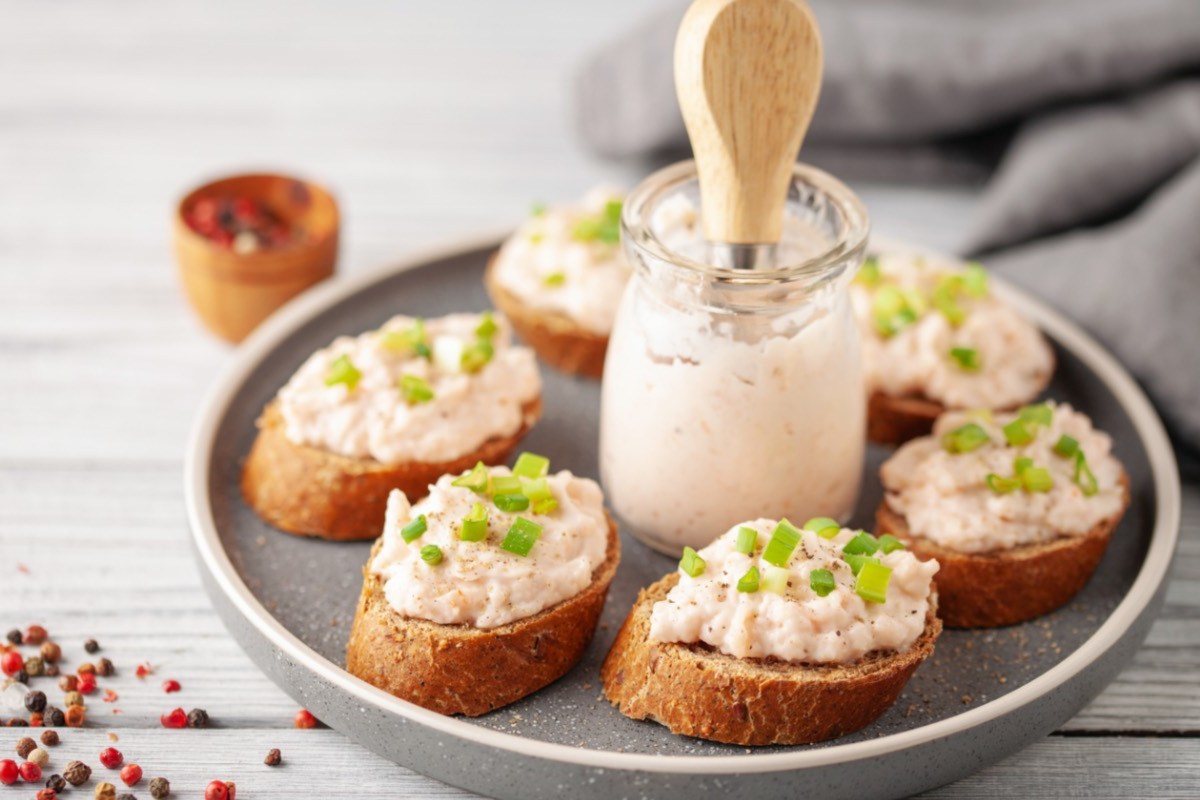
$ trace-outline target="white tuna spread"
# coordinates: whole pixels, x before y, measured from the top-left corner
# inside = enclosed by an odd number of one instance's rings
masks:
[[[932,579],[938,568],[936,561],[921,561],[905,550],[876,554],[882,565],[892,570],[884,603],[871,602],[855,593],[856,578],[840,551],[859,532],[844,528],[830,540],[806,530],[787,564],[787,589],[780,595],[765,589],[743,593],[736,586],[752,566],[762,574],[773,567],[761,557],[776,525],[774,520],[760,519],[742,524],[757,531],[759,540],[752,556],[737,551],[738,525],[698,552],[706,563],[704,572],[694,578],[681,570],[678,584],[652,608],[650,639],[657,642],[703,643],[738,658],[775,658],[791,662],[818,664],[848,664],[872,652],[906,652],[921,635],[926,625]],[[823,598],[810,586],[810,574],[819,568],[830,571],[837,586]]]
[[[607,214],[619,213],[621,195],[609,189],[597,188],[586,194],[578,206],[550,208],[531,217],[504,243],[496,257],[494,269],[496,281],[530,307],[560,313],[594,334],[605,336],[610,332],[620,299],[631,272],[616,236],[598,236],[597,227]],[[609,221],[615,231],[615,217]]]
[[[1017,418],[1017,414],[947,413],[936,422],[933,436],[918,438],[902,446],[880,469],[889,507],[905,516],[911,533],[958,552],[983,553],[1050,541],[1060,537],[1083,535],[1100,522],[1119,513],[1125,500],[1121,465],[1111,454],[1111,437],[1093,428],[1089,418],[1066,405],[1047,404],[1053,415],[1050,426],[1026,425],[1036,435],[1032,442],[1020,447],[1008,445],[1002,427]],[[1029,491],[1019,487],[999,494],[987,485],[988,474],[1011,480],[1018,456],[1031,459],[1034,467],[1048,469],[1054,485],[1047,491]],[[967,453],[949,453],[942,445],[942,436],[972,422],[985,430],[990,441]],[[1084,455],[1084,462],[1096,478],[1096,492],[1089,497],[1081,486],[1087,482],[1085,473],[1076,481],[1076,458],[1062,456],[1053,449],[1063,435],[1073,438]]]
[[[563,470],[546,478],[559,506],[550,514],[535,514],[528,510],[512,513],[500,511],[486,498],[464,487],[453,487],[454,475],[442,476],[425,498],[412,507],[403,492],[395,489],[389,496],[381,548],[369,566],[372,572],[381,576],[388,605],[400,615],[445,624],[464,624],[487,630],[533,615],[583,591],[592,581],[593,572],[606,560],[608,529],[601,490],[596,483]],[[539,524],[543,531],[526,557],[499,547],[517,516]],[[489,511],[488,538],[478,541],[464,541],[459,538],[462,521],[480,501]],[[426,517],[427,531],[410,543],[405,542],[400,529],[423,513]],[[442,552],[441,562],[433,566],[421,558],[421,549],[435,544]],[[491,467],[491,476],[512,475],[506,467]]]
[[[858,494],[864,450],[865,405],[857,333],[845,292],[838,288],[793,309],[747,321],[747,327],[732,330],[728,313],[721,319],[705,310],[700,296],[688,298],[692,307],[663,312],[664,303],[648,298],[652,288],[635,285],[626,295],[609,347],[602,393],[600,454],[602,477],[612,507],[645,539],[664,551],[677,553],[682,545],[704,546],[712,532],[764,511],[801,520],[823,511],[841,519],[851,513]],[[673,252],[698,253],[704,246],[695,207],[679,196],[665,201],[655,214],[659,237]],[[825,237],[796,218],[788,218],[779,263],[798,263],[824,247]],[[676,292],[704,291],[679,284]]]
[[[988,290],[979,297],[963,291],[944,294],[962,314],[958,325],[938,310],[935,297],[939,284],[949,276],[963,275],[961,264],[898,248],[885,248],[874,257],[875,266],[864,270],[851,287],[852,301],[861,332],[865,381],[868,394],[879,392],[892,397],[921,396],[941,403],[950,408],[1010,408],[1031,400],[1043,389],[1055,365],[1051,349],[1037,329]],[[910,294],[908,306],[918,317],[889,334],[889,311],[880,319],[879,292],[893,292],[896,287]],[[965,364],[951,356],[956,347],[967,359]]]
[[[491,438],[512,435],[523,425],[523,406],[540,396],[541,382],[532,350],[511,346],[509,325],[502,318],[495,319],[496,331],[489,337],[494,356],[475,373],[462,370],[462,353],[480,339],[476,331],[485,317],[474,314],[456,314],[423,322],[428,359],[406,346],[395,346],[395,336],[415,331],[418,320],[398,315],[376,331],[340,337],[308,358],[277,396],[288,439],[352,458],[371,458],[383,463],[419,462],[438,463],[469,454]],[[433,397],[410,402],[400,385],[403,376],[413,376],[426,384]],[[346,358],[357,374],[357,380],[328,383],[345,362]]]

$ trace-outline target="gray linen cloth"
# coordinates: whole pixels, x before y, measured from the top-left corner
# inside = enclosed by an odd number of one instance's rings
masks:
[[[986,254],[989,267],[1046,297],[1080,322],[1120,357],[1147,389],[1182,445],[1200,447],[1200,133],[1200,0],[810,0],[823,32],[826,65],[821,97],[802,157],[846,177],[885,180],[986,182],[977,213],[959,248],[964,255]],[[595,152],[612,157],[674,156],[687,148],[686,136],[675,98],[671,62],[675,32],[687,3],[672,0],[636,30],[586,59],[576,81],[576,105],[580,133]]]

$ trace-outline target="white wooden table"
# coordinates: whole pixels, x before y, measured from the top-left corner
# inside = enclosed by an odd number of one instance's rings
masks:
[[[83,639],[96,637],[121,673],[106,684],[121,695],[112,705],[93,698],[88,729],[66,732],[54,764],[95,755],[115,734],[128,759],[172,780],[178,797],[197,797],[211,777],[237,781],[243,797],[462,797],[463,793],[381,760],[331,730],[293,731],[294,703],[260,674],[234,644],[209,606],[191,558],[181,501],[182,445],[200,398],[231,352],[200,330],[179,293],[169,249],[168,216],[178,194],[210,173],[271,166],[312,175],[337,189],[345,219],[342,271],[378,266],[417,248],[520,219],[532,201],[569,198],[601,179],[632,186],[644,169],[600,164],[579,149],[567,116],[570,69],[585,48],[636,21],[645,0],[413,3],[62,2],[0,0],[0,630],[36,621],[45,624],[78,664]],[[1200,488],[1185,489],[1184,536],[1165,612],[1131,667],[1092,705],[1058,732],[1005,762],[928,797],[1200,797]],[[859,185],[880,228],[938,245],[948,245],[973,205],[970,193]],[[158,714],[176,705],[207,708],[215,727],[206,732],[160,729]],[[269,770],[261,760],[270,747],[282,748],[286,766]],[[166,676],[181,680],[183,692],[166,697],[157,686]],[[134,665],[146,660],[158,670],[147,682],[133,678]],[[0,733],[0,754],[9,753],[17,731]]]

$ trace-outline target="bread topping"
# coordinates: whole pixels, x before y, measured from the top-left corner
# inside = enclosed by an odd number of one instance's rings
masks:
[[[862,338],[863,364],[867,392],[897,397],[921,396],[955,409],[979,407],[1010,408],[1033,399],[1045,386],[1054,367],[1053,352],[1038,330],[987,289],[981,278],[981,291],[970,291],[952,284],[964,276],[962,264],[887,245],[877,251],[851,287],[851,295]]]
[[[682,570],[677,585],[652,608],[650,638],[657,642],[702,643],[737,658],[774,658],[790,662],[816,664],[849,664],[872,652],[903,652],[910,648],[926,628],[932,580],[939,567],[935,561],[921,561],[903,548],[884,553],[882,547],[869,556],[891,571],[881,602],[866,599],[855,589],[859,579],[843,551],[852,540],[865,534],[836,526],[819,532],[804,530],[784,566],[775,566],[770,543],[778,524],[775,520],[759,519],[735,526],[698,552],[704,569],[694,576]],[[744,529],[753,530],[756,542],[749,554],[737,548]],[[757,591],[746,591],[744,578],[753,567],[760,577]],[[813,572],[827,569],[831,584],[815,590]],[[770,590],[766,583],[786,577],[782,593]],[[784,570],[786,575],[768,575],[773,570]]]
[[[935,423],[933,435],[916,439],[902,446],[880,469],[888,505],[906,518],[911,533],[947,548],[966,553],[985,553],[1051,541],[1062,536],[1080,536],[1123,509],[1125,492],[1120,463],[1111,455],[1111,437],[1093,427],[1088,417],[1065,404],[1046,403],[1050,423],[1027,422],[1004,431],[1022,416],[1018,413],[946,413]],[[954,437],[969,424],[975,433],[965,447],[954,447]],[[1036,483],[1020,479],[1021,468],[1038,470]],[[1032,439],[1024,445],[1008,444],[1015,431]],[[1076,448],[1064,447],[1064,438]]]
[[[427,496],[412,507],[402,492],[393,490],[389,498],[380,549],[368,568],[383,579],[383,591],[390,606],[400,615],[445,624],[463,624],[486,630],[529,617],[583,591],[592,581],[594,572],[606,559],[609,531],[601,490],[596,483],[563,470],[544,479],[557,505],[550,513],[537,513],[530,508],[519,511],[501,511],[493,500],[466,487],[454,485],[457,475],[442,476]],[[503,544],[519,518],[541,529],[525,556],[503,548]],[[461,538],[463,521],[479,503],[486,509],[485,535],[475,542]],[[424,531],[408,542],[403,530],[422,516]],[[492,478],[513,476],[507,467],[492,467],[486,471]],[[435,565],[429,555],[431,545],[439,553]]]
[[[541,209],[522,224],[502,246],[496,257],[494,268],[497,282],[530,307],[563,314],[588,331],[601,336],[608,336],[623,291],[632,271],[619,246],[619,220],[622,195],[608,188],[596,188],[586,194],[578,205]]]
[[[342,336],[309,357],[277,395],[288,439],[352,458],[370,458],[383,463],[447,461],[472,452],[489,439],[514,434],[524,422],[523,407],[540,396],[541,382],[532,350],[510,345],[510,328],[503,318],[470,314],[455,314],[422,322],[412,317],[396,316],[379,329],[356,336]]]

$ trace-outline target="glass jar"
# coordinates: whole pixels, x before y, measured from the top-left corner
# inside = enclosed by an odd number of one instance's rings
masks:
[[[639,539],[664,552],[677,555],[685,544],[699,549],[737,523],[758,518],[788,518],[798,525],[815,515],[847,520],[857,501],[865,447],[865,398],[857,330],[847,288],[862,261],[868,229],[866,212],[849,188],[821,170],[797,164],[784,212],[784,238],[772,250],[768,267],[750,270],[713,266],[722,262],[704,241],[699,216],[699,186],[693,161],[674,164],[650,176],[625,199],[621,236],[634,272],[619,309],[608,349],[602,393],[600,440],[600,472],[610,505]]]

